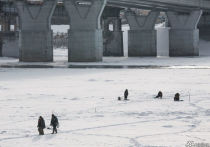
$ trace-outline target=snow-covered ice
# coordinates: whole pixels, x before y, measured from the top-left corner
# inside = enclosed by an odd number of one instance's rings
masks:
[[[210,69],[106,69],[69,69],[65,68],[49,69],[14,69],[0,68],[0,146],[3,147],[53,147],[62,147],[71,146],[76,147],[80,146],[89,147],[114,146],[112,147],[151,146],[173,146],[180,147],[185,145],[188,141],[203,142],[210,143],[210,82]],[[58,117],[60,122],[59,134],[51,135],[51,130],[45,130],[46,136],[37,136],[38,132],[36,127],[38,118],[41,115],[45,118],[46,124],[49,125],[51,113],[55,113]],[[125,88],[129,88],[129,97],[130,101],[117,101],[117,97],[123,95]],[[173,102],[173,95],[178,91],[185,102]],[[157,100],[152,97],[160,90],[163,90],[164,100]]]

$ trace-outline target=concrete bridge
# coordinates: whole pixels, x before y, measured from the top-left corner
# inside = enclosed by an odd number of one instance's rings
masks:
[[[198,44],[199,38],[199,31],[197,27],[202,15],[202,12],[206,12],[210,11],[210,0],[41,0],[37,1],[9,0],[0,0],[0,12],[5,19],[1,20],[4,33],[9,31],[10,23],[18,24],[17,28],[19,32],[19,57],[20,61],[26,62],[30,61],[35,62],[48,62],[53,61],[53,52],[51,23],[69,24],[70,25],[69,36],[69,62],[89,62],[102,61],[103,54],[111,56],[123,56],[122,43],[122,36],[120,12],[123,8],[125,12],[125,16],[130,27],[128,43],[129,41],[128,54],[130,56],[157,56],[157,49],[156,32],[154,28],[157,19],[161,11],[166,12],[171,29],[170,30],[170,56],[198,56],[199,54]],[[149,14],[145,16],[139,15],[127,8],[138,8],[151,10]],[[205,26],[208,26],[208,15],[206,15],[204,20],[202,21]],[[113,31],[109,31],[109,24],[113,23]],[[104,45],[104,37],[106,39]],[[103,51],[105,47],[105,53]]]
[[[136,8],[149,8],[149,9],[153,8],[157,8],[163,10],[165,10],[184,11],[196,9],[200,9],[209,10],[210,8],[209,0],[171,0],[106,0],[106,5],[111,6],[127,8],[129,7]],[[7,2],[5,3],[19,1],[17,0],[0,0],[2,2]],[[58,4],[63,2],[65,0],[57,0]],[[36,0],[31,0],[34,1],[38,1]],[[81,1],[83,0],[79,0]]]

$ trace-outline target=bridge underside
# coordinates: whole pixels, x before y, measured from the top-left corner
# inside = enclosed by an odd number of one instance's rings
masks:
[[[175,3],[171,4],[165,2],[155,1],[139,0],[123,1],[125,0],[109,0],[107,5],[110,6],[116,7],[129,8],[149,9],[154,9],[162,11],[169,11],[183,12],[187,12],[191,11],[195,9],[200,9],[199,5],[194,5],[193,3],[189,5],[190,4],[186,5],[188,4],[182,5],[184,4],[179,5]],[[204,8],[202,9],[208,10],[208,8]]]
[[[5,36],[10,35],[9,40],[13,40],[13,46],[18,46],[20,47],[15,56],[19,57],[20,61],[53,61],[52,44],[52,32],[50,28],[50,24],[65,24],[70,25],[68,45],[69,51],[69,61],[78,62],[97,61],[101,61],[103,56],[123,56],[123,41],[121,24],[122,15],[121,10],[123,10],[126,20],[130,27],[128,34],[128,56],[157,56],[157,42],[156,37],[157,33],[154,27],[160,12],[161,11],[166,12],[169,23],[171,28],[169,36],[170,50],[169,48],[170,56],[195,56],[199,55],[198,45],[199,37],[199,31],[197,27],[202,14],[201,8],[205,13],[205,18],[208,18],[208,12],[210,9],[210,0],[181,0],[106,0],[93,0],[89,3],[86,2],[81,4],[79,2],[74,4],[74,0],[62,0],[62,2],[58,3],[54,0],[47,0],[41,5],[33,5],[21,0],[17,0],[14,2],[6,0],[0,0],[0,22],[2,25],[3,33],[0,33],[0,57],[1,55],[2,42],[1,38],[8,40]],[[147,9],[152,11],[148,15],[142,16],[134,13],[129,8]],[[206,21],[202,20],[203,24],[198,26],[204,33],[210,25]],[[16,33],[10,34],[10,25],[14,25],[15,30],[20,31],[19,35]],[[109,25],[113,24],[113,30],[109,30]],[[208,38],[208,34],[205,33],[205,37]],[[30,45],[36,42],[33,46]],[[17,40],[19,37],[19,43]]]
[[[182,12],[191,11],[197,9],[201,9],[205,11],[210,11],[210,1],[208,0],[181,0],[183,1],[177,0],[107,0],[107,4],[105,5],[110,6],[124,8],[130,8],[149,9],[157,9],[161,11],[173,11]],[[11,0],[0,0],[1,5],[10,4],[6,6],[11,6],[12,2],[13,3],[15,2]],[[58,0],[59,3],[58,3],[57,7],[64,7],[63,2],[65,0]],[[5,11],[16,11],[14,10],[10,9],[5,9]],[[15,0],[17,1],[19,0]]]

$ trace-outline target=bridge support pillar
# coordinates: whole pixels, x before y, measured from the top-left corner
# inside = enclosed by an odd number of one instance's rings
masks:
[[[0,19],[1,28],[0,33],[0,57],[2,57],[2,53],[3,39],[1,33],[3,31],[1,18]]]
[[[2,57],[2,51],[3,41],[0,33],[0,57]]]
[[[52,32],[50,26],[50,20],[57,3],[57,0],[46,0],[41,4],[30,4],[24,1],[18,1],[17,0],[16,5],[20,19],[19,24],[20,22],[20,35],[19,39],[20,49],[20,55],[19,60],[25,62],[48,62],[53,61],[53,57]]]
[[[157,56],[157,43],[156,39],[157,33],[155,29],[154,28],[156,20],[159,15],[160,12],[156,11],[152,11],[147,15],[149,16],[138,16],[134,13],[130,11],[129,11],[127,12],[126,13],[126,17],[130,26],[130,29],[128,33],[128,56],[134,57],[137,56]]]
[[[204,15],[202,16],[198,25],[200,35],[199,35],[201,39],[205,40],[210,41],[210,14],[208,13],[204,13],[206,14],[202,14]]]
[[[171,27],[169,35],[169,45],[170,43],[169,50],[169,55],[172,56],[199,56],[199,47],[198,49],[199,41],[199,31],[197,28],[198,23],[202,14],[202,11],[198,10],[199,11],[193,11],[189,14],[179,14],[175,12],[167,12],[167,14]]]
[[[106,0],[92,0],[86,1],[68,0],[64,0],[64,5],[70,18],[69,42],[68,49],[69,47],[69,53],[68,59],[69,57],[69,62],[93,62],[102,61],[103,53],[103,39],[102,34],[101,23],[100,19],[106,3]]]
[[[2,45],[0,42],[1,49],[0,49],[3,57],[8,57],[19,58],[18,40],[18,32],[12,31],[10,32],[0,32],[0,36],[2,36]]]
[[[111,7],[106,7],[103,13],[103,21],[104,29],[103,33],[104,43],[104,56],[124,56],[123,45],[123,38],[122,25],[120,17],[120,10],[122,10],[117,8]],[[111,24],[113,28],[111,31],[110,26]]]

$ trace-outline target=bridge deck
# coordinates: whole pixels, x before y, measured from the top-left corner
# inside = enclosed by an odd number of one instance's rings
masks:
[[[199,9],[210,10],[210,0],[108,0],[108,4],[111,5],[119,6],[130,7],[138,7],[153,8],[165,10],[169,10],[168,9],[176,11],[185,11],[193,9]]]
[[[107,0],[108,4],[108,5],[120,7],[126,7],[141,8],[145,8],[152,9],[156,8],[157,9],[168,10],[168,9],[176,11],[184,11],[194,9],[199,9],[210,10],[210,0]],[[16,0],[0,0],[0,1],[5,2],[13,2]],[[59,0],[59,2],[62,2],[64,0]]]

